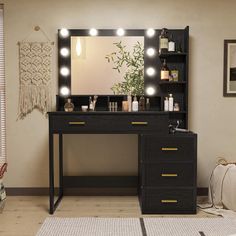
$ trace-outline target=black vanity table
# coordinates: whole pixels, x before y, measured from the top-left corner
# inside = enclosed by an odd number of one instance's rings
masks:
[[[131,180],[131,186],[137,188],[142,213],[179,213],[196,213],[196,186],[197,152],[197,135],[192,132],[169,134],[169,125],[175,125],[180,121],[180,128],[188,129],[188,69],[189,47],[189,27],[182,29],[167,29],[176,41],[176,48],[175,52],[158,53],[159,37],[162,29],[152,29],[152,34],[148,34],[148,30],[138,29],[124,30],[125,37],[142,37],[143,41],[144,61],[143,72],[144,94],[150,101],[150,107],[149,111],[127,112],[121,112],[122,101],[127,100],[127,95],[105,95],[110,93],[82,92],[72,93],[73,89],[82,88],[90,77],[94,80],[94,76],[78,76],[74,64],[73,58],[78,59],[73,50],[73,38],[78,37],[88,41],[92,37],[102,36],[102,38],[113,36],[117,37],[115,41],[121,41],[122,37],[113,29],[104,29],[94,30],[80,29],[58,30],[58,92],[55,112],[49,112],[49,157],[50,191],[50,215],[54,212],[63,196],[63,192],[68,186],[76,188],[79,178],[75,176],[69,177],[63,175],[63,134],[137,134],[139,138],[138,147],[138,175],[131,178],[121,177],[121,181],[113,176],[104,177],[104,181],[117,187],[127,187],[127,180]],[[55,189],[54,182],[54,143],[53,138],[54,134],[59,134],[59,198],[54,202]],[[165,58],[170,70],[178,71],[178,80],[164,81],[160,79],[160,68]],[[164,112],[164,100],[169,94],[173,95],[174,101],[179,105],[179,111]],[[98,95],[96,111],[92,112],[84,112],[80,110],[82,105],[88,105],[89,96]],[[75,105],[75,112],[64,112],[65,97],[70,97]],[[118,112],[107,112],[109,102],[116,102],[118,106]],[[97,63],[104,60],[105,56],[93,56]],[[97,79],[102,84],[104,77],[110,78],[107,74]],[[76,83],[80,77],[86,78],[85,82]],[[155,50],[153,55],[148,55],[148,49]],[[89,63],[89,73],[94,69]],[[89,90],[94,81],[91,80]],[[152,73],[147,73],[150,68]],[[96,49],[100,46],[96,44]],[[76,77],[72,78],[74,73]]]
[[[53,214],[63,195],[64,184],[63,165],[63,134],[139,134],[139,166],[137,186],[142,213],[196,213],[196,135],[192,133],[168,134],[168,121],[169,113],[157,111],[139,112],[108,112],[104,111],[86,112],[58,112],[49,112],[49,138],[50,182],[50,214]],[[54,145],[53,138],[54,134],[59,134],[59,197],[54,204],[54,192]]]

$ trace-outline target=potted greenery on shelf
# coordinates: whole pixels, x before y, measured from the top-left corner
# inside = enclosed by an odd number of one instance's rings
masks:
[[[118,71],[118,73],[121,73],[121,70],[124,71],[123,81],[114,84],[111,89],[115,94],[121,94],[144,95],[144,46],[138,41],[134,44],[132,52],[127,51],[125,44],[124,46],[121,41],[113,44],[117,47],[117,51],[113,52],[105,57],[109,63],[114,63],[113,69]]]

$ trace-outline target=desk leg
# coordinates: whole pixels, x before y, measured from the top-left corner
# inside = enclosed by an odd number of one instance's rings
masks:
[[[49,213],[52,214],[53,214],[54,210],[54,137],[53,133],[50,132],[49,135],[49,207],[50,205]]]
[[[63,195],[63,134],[59,134],[59,197],[61,198]]]

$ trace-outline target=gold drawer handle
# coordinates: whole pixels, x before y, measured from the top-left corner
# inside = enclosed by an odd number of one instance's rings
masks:
[[[179,175],[177,174],[161,174],[162,177],[177,177]]]
[[[165,199],[160,201],[162,202],[160,203],[178,203],[178,201],[176,200],[171,200]]]
[[[177,151],[178,149],[179,148],[174,148],[176,147],[170,148],[164,147],[160,149],[163,151]]]
[[[131,122],[132,125],[148,125],[148,122]]]
[[[85,125],[85,122],[81,121],[82,122],[69,122],[69,125]]]

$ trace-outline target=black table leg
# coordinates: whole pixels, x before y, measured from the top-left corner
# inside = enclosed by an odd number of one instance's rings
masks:
[[[62,197],[63,195],[63,134],[59,134],[59,197]]]
[[[54,136],[53,133],[50,132],[49,135],[49,207],[50,205],[49,213],[52,214],[53,214],[54,210],[54,138],[53,140]]]

